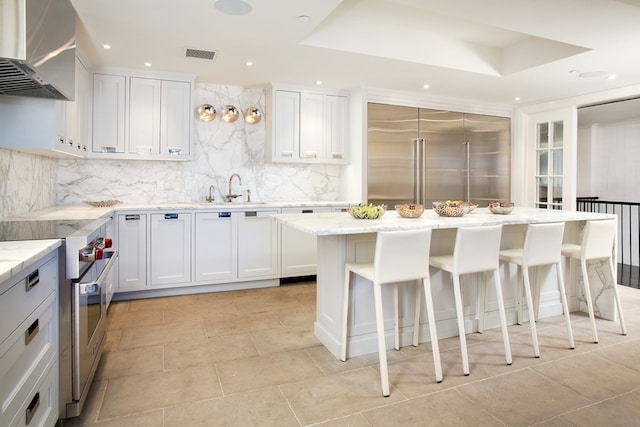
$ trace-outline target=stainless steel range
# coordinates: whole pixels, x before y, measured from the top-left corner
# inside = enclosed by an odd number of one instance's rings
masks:
[[[113,287],[113,267],[117,259],[117,252],[109,249],[112,245],[113,227],[112,216],[95,220],[47,221],[12,221],[0,222],[0,240],[31,240],[55,238],[63,239],[63,244],[59,250],[59,274],[60,280],[58,297],[59,305],[59,366],[60,400],[59,418],[63,419],[78,416],[82,410],[104,346],[109,295],[109,289]]]

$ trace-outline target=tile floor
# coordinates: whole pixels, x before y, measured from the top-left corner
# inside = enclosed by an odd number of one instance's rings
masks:
[[[463,377],[457,337],[441,340],[444,382],[435,383],[429,343],[389,352],[391,397],[381,397],[377,354],[338,361],[315,338],[312,331],[315,314],[315,283],[308,283],[265,289],[118,302],[111,305],[106,348],[82,416],[64,423],[68,426],[134,427],[159,426],[355,426],[623,426],[640,425],[640,290],[620,286],[629,335],[622,336],[616,323],[599,319],[600,344],[591,343],[588,318],[578,312],[572,316],[577,349],[568,350],[562,317],[541,320],[538,327],[542,358],[533,358],[528,324],[510,326],[513,365],[505,366],[499,329],[468,336],[471,376]]]

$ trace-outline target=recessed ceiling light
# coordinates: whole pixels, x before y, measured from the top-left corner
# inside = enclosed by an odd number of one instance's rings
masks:
[[[214,2],[214,7],[219,11],[226,14],[233,15],[244,15],[250,13],[252,10],[252,6],[247,2],[243,0],[218,0]]]
[[[617,76],[613,74],[609,75],[606,78],[609,80],[615,80]]]
[[[521,98],[520,97],[516,97],[515,96],[514,101],[516,101],[516,102],[521,100]]]
[[[149,62],[145,62],[144,65],[146,67],[151,67],[152,65],[153,64]]]
[[[430,87],[430,85],[428,84],[424,84],[423,87],[423,89],[429,89]]]
[[[311,21],[311,17],[306,15],[301,15],[296,18],[301,22],[309,22]]]
[[[320,80],[317,80],[316,83],[316,85],[321,85],[324,83]]]
[[[584,72],[579,74],[579,77],[584,78],[603,78],[608,76],[611,74],[607,71],[590,71],[588,72]]]
[[[255,64],[251,61],[246,61],[245,64],[245,66],[250,67],[254,65]]]
[[[107,50],[111,49],[111,45],[107,44],[103,44],[102,48],[103,47],[106,51]]]

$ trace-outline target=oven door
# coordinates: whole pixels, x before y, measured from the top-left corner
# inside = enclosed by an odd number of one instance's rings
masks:
[[[78,281],[73,282],[73,344],[74,348],[73,355],[73,385],[72,390],[73,400],[84,402],[101,355],[104,342],[106,327],[106,292],[113,275],[112,268],[118,256],[117,251],[104,252],[105,259],[94,261],[91,266]]]

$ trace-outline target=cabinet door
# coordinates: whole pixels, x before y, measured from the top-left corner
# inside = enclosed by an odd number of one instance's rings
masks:
[[[94,74],[93,85],[93,118],[92,147],[93,152],[104,152],[125,153],[125,114],[126,76],[101,74]]]
[[[191,122],[191,98],[192,86],[190,82],[170,81],[162,81],[161,120],[160,136],[161,142],[161,154],[182,155],[190,155]]]
[[[300,131],[300,92],[283,91],[279,90],[275,91],[274,124],[273,158],[284,161],[297,159],[299,155]]]
[[[191,259],[191,214],[177,213],[151,214],[150,249],[151,254],[150,259],[151,285],[163,285],[189,283],[191,279],[190,271]]]
[[[160,154],[160,122],[161,100],[161,80],[131,77],[130,82],[129,109],[129,153],[138,154]]]
[[[117,239],[116,243],[119,251],[118,264],[118,291],[137,290],[144,289],[147,285],[147,215],[143,214],[119,214],[117,220],[118,224]]]
[[[316,160],[323,156],[324,136],[325,127],[324,126],[324,95],[315,93],[301,93],[300,118],[300,159]]]
[[[237,225],[232,213],[228,212],[218,212],[214,213],[195,213],[195,229],[194,233],[195,243],[194,263],[195,267],[195,281],[202,282],[212,282],[222,279],[233,279],[237,278],[238,269],[237,264],[238,232]]]
[[[276,277],[278,274],[278,229],[277,224],[270,216],[279,212],[277,211],[249,211],[243,213],[239,219],[238,244],[238,277],[244,278],[251,277]]]
[[[328,161],[342,163],[347,161],[349,142],[349,106],[348,97],[344,96],[327,95],[325,99],[325,141],[326,151],[325,156]]]
[[[76,133],[74,142],[76,153],[83,156],[86,156],[90,142],[89,128],[88,124],[91,119],[91,74],[83,62],[78,58],[76,58],[76,93],[74,122],[74,128]]]
[[[315,275],[317,271],[317,237],[283,224],[281,228],[281,277],[297,277],[302,276]],[[314,208],[283,208],[281,213],[307,213],[330,212],[332,208],[326,207],[316,207]]]

